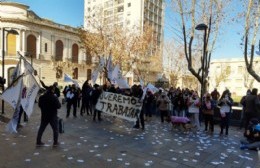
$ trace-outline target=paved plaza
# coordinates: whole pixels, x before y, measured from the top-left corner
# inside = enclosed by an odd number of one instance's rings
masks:
[[[64,104],[59,111],[59,116],[63,118],[65,123],[65,133],[59,135],[60,147],[52,148],[52,132],[49,125],[43,135],[43,141],[47,144],[43,147],[36,147],[35,142],[40,120],[40,111],[37,104],[35,104],[35,109],[27,124],[23,123],[24,127],[20,129],[18,134],[9,134],[5,132],[6,123],[0,121],[0,168],[84,168],[119,168],[130,167],[134,168],[145,167],[163,168],[174,167],[180,168],[193,167],[214,168],[212,167],[231,168],[253,168],[260,167],[260,154],[256,151],[240,150],[240,140],[242,137],[242,131],[235,127],[232,127],[229,136],[219,136],[219,127],[215,124],[215,133],[212,135],[202,132],[185,134],[177,130],[173,130],[169,123],[160,123],[159,117],[154,116],[151,121],[147,122],[145,131],[133,129],[134,123],[108,116],[103,114],[103,122],[93,122],[91,117],[85,115],[81,117],[78,109],[78,117],[65,119],[66,109]],[[7,111],[5,115],[7,118],[11,116],[10,108],[6,107]]]

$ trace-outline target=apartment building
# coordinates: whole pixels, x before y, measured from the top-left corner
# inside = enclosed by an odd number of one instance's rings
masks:
[[[133,28],[135,27],[137,32],[141,33],[144,29],[144,25],[148,24],[153,27],[155,33],[157,37],[157,45],[161,50],[163,46],[163,42],[164,30],[163,32],[164,24],[164,9],[165,7],[164,0],[85,0],[85,7],[84,5],[85,12],[84,29],[95,32],[95,24],[100,24],[91,22],[94,20],[105,23],[111,26],[115,24],[119,25],[123,27]]]

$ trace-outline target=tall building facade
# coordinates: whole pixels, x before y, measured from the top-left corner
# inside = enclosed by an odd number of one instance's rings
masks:
[[[95,26],[91,21],[96,18],[97,21],[101,21],[112,26],[115,24],[125,27],[131,28],[135,27],[137,32],[141,33],[146,30],[144,30],[144,26],[148,23],[152,27],[157,37],[157,45],[161,50],[163,46],[164,28],[164,12],[165,4],[164,0],[85,0],[85,4],[84,9],[85,10],[84,17],[85,15],[84,24],[84,29],[91,31],[95,31]]]
[[[7,80],[7,84],[10,84],[10,77],[18,61],[19,56],[17,54],[18,51],[23,55],[25,55],[29,62],[31,62],[35,70],[37,71],[39,78],[49,85],[56,81],[61,85],[65,85],[63,78],[65,73],[70,75],[81,82],[91,78],[91,58],[87,57],[84,50],[80,46],[80,39],[75,28],[65,25],[59,24],[47,19],[42,18],[29,9],[29,6],[17,3],[7,2],[2,2],[0,6],[0,30],[1,38],[0,36],[1,43],[0,47],[3,52],[4,50],[4,59],[1,51],[1,65],[3,65],[3,59],[5,60],[4,69],[4,76]],[[11,31],[17,31],[16,35],[12,34]],[[0,72],[1,77],[3,73],[1,67]]]
[[[84,9],[84,29],[92,33],[98,32],[99,25],[106,27],[109,31],[115,27],[119,27],[130,30],[132,33],[141,34],[148,31],[151,27],[153,31],[153,37],[157,37],[150,45],[151,47],[147,54],[151,55],[155,54],[162,60],[163,45],[164,37],[164,14],[165,4],[164,0],[85,0]],[[154,83],[158,80],[159,76],[158,72],[148,71],[150,72],[145,72],[146,74],[143,80]],[[139,78],[132,71],[127,73],[125,76],[130,85],[134,84],[139,82]],[[109,37],[113,38],[113,34],[108,32]],[[155,64],[162,66],[162,62],[158,62]]]

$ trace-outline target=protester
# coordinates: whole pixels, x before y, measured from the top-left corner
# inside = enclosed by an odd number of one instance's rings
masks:
[[[200,108],[201,102],[200,104],[200,99],[197,92],[194,91],[190,97],[188,103],[188,111],[190,114],[190,118],[192,118],[192,121],[193,125],[198,129],[196,130],[200,130],[200,125],[199,116]]]
[[[240,103],[245,104],[245,116],[244,114],[245,120],[245,131],[247,130],[249,123],[249,121],[253,118],[258,118],[260,117],[259,113],[260,109],[260,103],[259,99],[257,95],[258,91],[258,89],[254,88],[253,87],[251,95],[248,95],[245,99],[245,100]]]
[[[101,111],[100,111],[96,109],[95,108],[96,105],[98,101],[98,99],[102,92],[101,89],[98,84],[95,84],[94,86],[94,90],[92,91],[91,102],[92,100],[92,105],[94,109],[93,121],[96,121],[96,114],[99,121],[102,121],[101,116]]]
[[[213,100],[212,99],[210,94],[208,93],[206,93],[202,103],[202,110],[204,115],[205,127],[205,131],[208,131],[208,127],[209,129],[211,134],[213,134],[214,130],[214,111],[215,105]]]
[[[245,116],[244,118],[246,103],[245,105],[245,100],[247,96],[251,95],[251,91],[249,88],[246,93],[246,95],[241,98],[240,103],[242,106],[242,108],[240,120],[241,120],[240,125],[240,129],[244,128],[245,120]]]
[[[154,96],[152,92],[149,90],[148,90],[145,96],[143,105],[145,106],[146,116],[146,120],[148,120],[148,116],[151,120],[152,114],[152,109],[154,100]]]
[[[213,100],[215,104],[218,104],[218,101],[220,97],[220,93],[218,91],[216,87],[211,93],[212,100]]]
[[[85,109],[87,113],[87,115],[89,115],[91,114],[92,116],[92,110],[90,104],[91,104],[90,102],[92,90],[92,88],[89,84],[88,81],[89,80],[85,81],[82,87],[82,103],[80,113],[82,117],[83,113],[85,113]]]
[[[220,112],[221,116],[220,114],[221,122],[221,128],[220,135],[223,135],[223,131],[225,127],[225,135],[228,135],[228,132],[230,123],[231,111],[232,111],[233,99],[231,97],[231,92],[230,94],[229,90],[225,90],[222,94],[220,99],[218,105],[220,108]]]
[[[132,93],[132,97],[133,96],[139,99],[139,101],[143,101],[141,100],[143,93],[142,86],[140,85],[133,85],[131,89]],[[133,128],[139,129],[140,128],[140,124],[141,122],[142,130],[146,129],[145,128],[144,117],[144,107],[142,107],[141,111],[138,118],[137,119],[136,123]]]
[[[50,86],[44,95],[40,96],[38,104],[41,110],[41,123],[38,132],[36,141],[36,145],[39,146],[43,146],[44,144],[42,141],[42,137],[43,133],[49,123],[51,125],[53,132],[53,146],[57,146],[58,144],[58,125],[57,108],[58,110],[61,106],[61,105],[57,97],[58,96],[53,95],[55,94],[55,90],[54,86]]]
[[[76,119],[77,115],[77,107],[78,93],[76,89],[76,87],[74,83],[69,90],[68,90],[66,95],[67,105],[67,113],[66,117],[67,119],[70,115],[70,111],[72,105],[73,107],[73,115]]]
[[[169,117],[168,104],[169,106],[170,101],[168,97],[165,92],[162,92],[161,96],[158,98],[156,103],[160,112],[161,119],[161,123],[164,123],[164,119],[165,117]]]

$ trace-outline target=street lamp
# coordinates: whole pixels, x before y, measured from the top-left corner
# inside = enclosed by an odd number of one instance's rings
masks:
[[[11,29],[12,30],[6,30],[3,26],[2,31],[2,78],[6,77],[5,76],[5,31],[8,33],[16,35],[20,34],[15,30]],[[4,114],[4,100],[2,100],[2,114]],[[4,83],[2,86],[2,92],[3,92],[5,88]]]
[[[202,65],[201,71],[202,69],[202,73],[201,80],[202,78],[201,85],[201,102],[202,104],[203,97],[204,85],[205,69],[206,64],[205,63],[206,52],[207,42],[206,40],[207,36],[207,30],[208,26],[205,24],[203,23],[198,25],[194,28],[197,30],[201,30],[203,31],[204,29],[204,34],[203,49]]]

